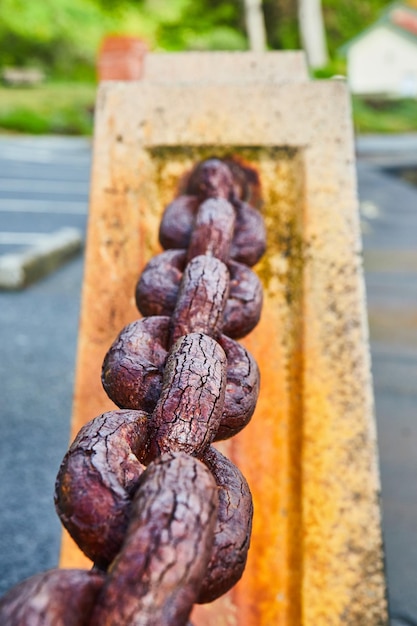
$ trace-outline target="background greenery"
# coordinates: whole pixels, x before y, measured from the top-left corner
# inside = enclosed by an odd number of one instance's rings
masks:
[[[243,50],[247,48],[243,0],[0,0],[0,67],[39,67],[47,77],[46,83],[30,90],[0,87],[0,128],[31,132],[90,133],[95,89],[95,65],[100,43],[104,35],[111,33],[133,34],[144,38],[151,50]],[[330,65],[318,74],[323,77],[345,70],[338,54],[339,47],[373,22],[388,4],[388,0],[322,0],[330,58]],[[355,123],[361,131],[373,130],[375,116],[381,129],[390,130],[391,125],[406,130],[417,129],[417,105],[415,101],[388,103],[386,109],[376,106],[375,102],[354,100]],[[290,49],[300,47],[297,19],[297,0],[263,0],[268,42],[270,49]],[[402,123],[393,123],[400,118]]]
[[[44,69],[51,77],[72,78],[93,78],[97,49],[104,34],[111,32],[131,33],[144,37],[153,49],[178,50],[245,49],[247,44],[245,26],[243,0],[29,0],[0,0],[0,65],[35,65]],[[388,4],[387,0],[322,0],[330,55],[334,56],[340,46],[377,18],[380,11]],[[296,0],[263,0],[269,47],[274,49],[299,47]]]

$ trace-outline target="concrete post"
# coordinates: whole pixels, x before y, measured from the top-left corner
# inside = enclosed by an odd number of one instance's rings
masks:
[[[210,605],[196,607],[191,620],[197,625],[288,626],[381,626],[387,623],[379,502],[379,484],[357,202],[351,112],[346,86],[339,82],[266,82],[259,77],[258,82],[157,83],[150,80],[134,83],[108,83],[101,86],[97,102],[90,215],[73,419],[74,433],[85,422],[113,406],[100,386],[100,369],[105,352],[123,326],[138,317],[133,298],[135,283],[144,264],[159,250],[157,235],[162,209],[174,196],[178,179],[200,158],[237,154],[259,170],[265,204],[263,208],[268,230],[268,253],[256,268],[264,284],[265,302],[261,322],[245,343],[260,364],[262,384],[258,407],[250,425],[223,448],[247,477],[254,497],[255,519],[248,565],[243,578],[231,592]],[[66,538],[61,559],[65,567],[83,562]]]

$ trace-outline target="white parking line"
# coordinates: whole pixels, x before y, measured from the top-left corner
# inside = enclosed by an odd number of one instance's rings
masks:
[[[84,182],[72,181],[41,180],[13,178],[4,179],[0,178],[0,192],[38,192],[47,194],[52,193],[88,194],[89,186],[88,181]]]
[[[0,212],[21,213],[35,213],[58,214],[64,214],[83,215],[87,214],[87,202],[77,202],[54,200],[34,200],[10,199],[0,198]]]
[[[45,164],[65,164],[69,166],[73,165],[88,164],[90,160],[90,145],[87,141],[71,142],[67,145],[66,141],[53,142],[49,141],[44,142],[38,141],[14,141],[0,140],[0,158],[4,160],[18,162],[29,162]]]
[[[35,245],[44,241],[48,239],[51,235],[44,233],[20,232],[0,232],[0,245]]]
[[[22,151],[10,149],[5,149],[1,146],[0,159],[3,161],[7,162],[44,165],[64,165],[68,167],[77,166],[89,167],[91,161],[89,154],[73,155],[72,154],[64,155],[48,151],[31,151],[29,155],[27,151]]]

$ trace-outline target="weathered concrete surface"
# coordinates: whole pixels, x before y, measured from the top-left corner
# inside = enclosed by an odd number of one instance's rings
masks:
[[[336,82],[286,85],[259,84],[255,90],[242,85],[222,85],[221,104],[217,85],[155,85],[144,83],[103,85],[98,98],[93,171],[92,197],[74,411],[74,429],[111,406],[100,386],[100,369],[103,356],[121,327],[138,316],[133,302],[134,285],[145,262],[158,250],[157,233],[162,207],[173,197],[178,179],[196,159],[212,154],[232,153],[247,158],[259,168],[266,202],[264,209],[270,236],[268,255],[258,268],[265,285],[266,302],[261,322],[247,343],[261,367],[262,391],[258,409],[250,426],[229,444],[229,452],[246,476],[255,497],[255,525],[248,567],[240,584],[231,594],[195,613],[195,624],[292,625],[379,625],[387,623],[381,542],[373,408],[367,341],[350,113],[345,85]],[[64,547],[62,565],[75,564],[74,552]]]
[[[229,83],[244,82],[255,82],[278,83],[297,82],[308,79],[308,72],[304,54],[298,51],[264,53],[244,52],[201,52],[169,53],[148,53],[144,59],[143,78],[155,82],[171,83],[192,82],[225,82]]]

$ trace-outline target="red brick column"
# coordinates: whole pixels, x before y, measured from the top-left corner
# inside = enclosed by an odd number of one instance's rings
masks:
[[[136,37],[122,35],[124,36],[108,36],[103,41],[99,53],[97,68],[98,78],[99,82],[109,80],[119,80],[130,81],[142,79],[144,60],[145,56],[148,49],[145,43],[140,39]]]

